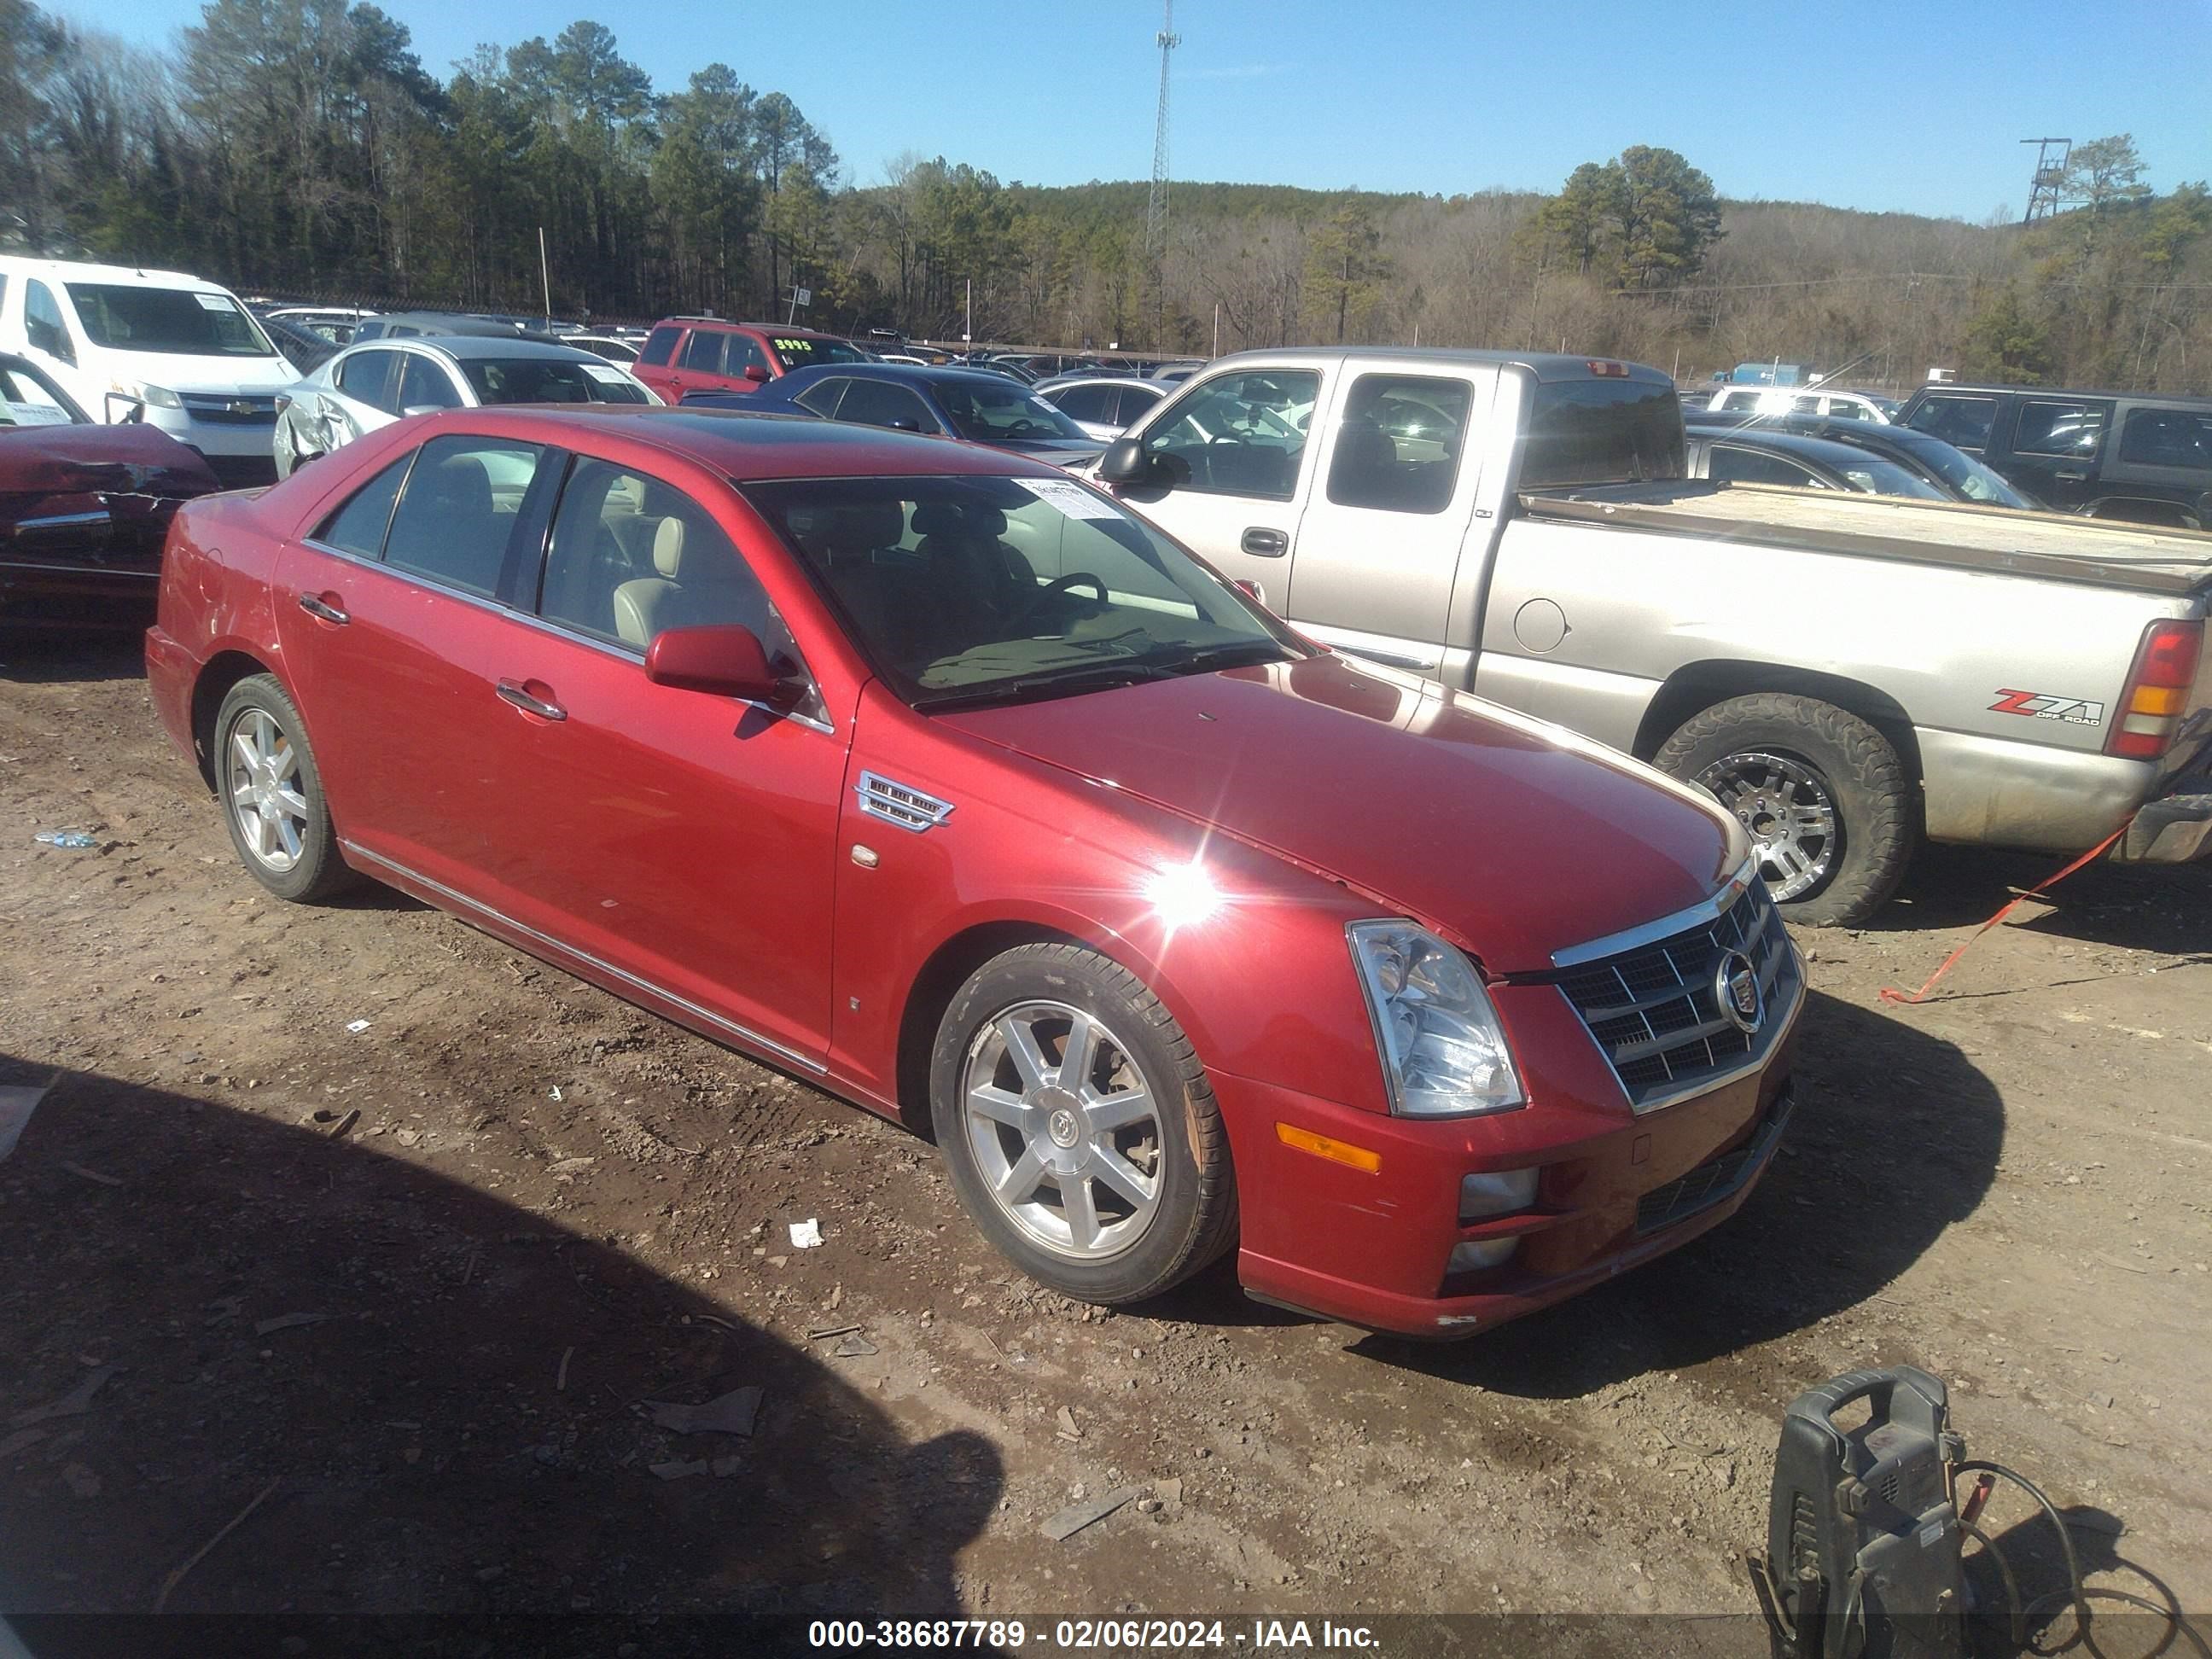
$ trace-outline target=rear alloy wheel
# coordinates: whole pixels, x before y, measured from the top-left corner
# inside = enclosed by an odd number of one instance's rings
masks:
[[[337,892],[357,878],[340,858],[318,769],[296,708],[273,675],[251,675],[234,686],[221,705],[215,726],[214,769],[231,839],[247,870],[271,892],[289,901],[313,902]]]
[[[1893,894],[1910,860],[1917,836],[1917,800],[1896,748],[1870,724],[1844,709],[1814,698],[1761,692],[1728,700],[1701,712],[1674,732],[1653,759],[1658,769],[1706,788],[1744,826],[1768,889],[1790,921],[1814,926],[1857,925],[1870,920]]]
[[[1237,1208],[1224,1130],[1195,1052],[1166,1010],[1126,969],[1076,945],[1032,945],[1009,951],[983,965],[955,997],[940,1027],[932,1066],[932,1112],[939,1144],[963,1203],[987,1237],[1035,1279],[1072,1296],[1098,1303],[1132,1303],[1159,1293],[1217,1257],[1232,1238]]]

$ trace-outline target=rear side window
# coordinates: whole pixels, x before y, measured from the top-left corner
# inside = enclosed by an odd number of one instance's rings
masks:
[[[1336,505],[1424,514],[1443,512],[1453,495],[1472,390],[1464,380],[1365,374],[1352,383],[1339,428],[1328,480],[1328,499]]]
[[[729,336],[720,331],[702,330],[693,332],[685,348],[682,365],[686,369],[711,374],[722,373],[725,349]]]
[[[1915,429],[1925,432],[1964,450],[1978,451],[1987,448],[1996,408],[1994,398],[1942,395],[1928,398],[1913,410],[1906,423]]]
[[[2106,410],[2102,405],[2077,401],[2030,399],[2022,401],[2011,447],[2015,453],[2075,457],[2094,456],[2100,444],[2106,421]]]
[[[488,598],[496,593],[522,504],[546,452],[539,447],[484,436],[459,434],[434,439],[420,449],[386,538],[385,562],[468,593]]]
[[[664,366],[670,362],[682,331],[679,327],[661,325],[652,331],[638,356],[638,361],[650,366]]]
[[[1114,420],[1115,389],[1108,386],[1079,385],[1052,394],[1050,400],[1072,418],[1080,422],[1109,423]]]
[[[413,456],[411,452],[378,473],[325,521],[312,538],[324,544],[372,561],[380,558],[392,510]]]
[[[2120,445],[2120,459],[2126,464],[2203,471],[2212,470],[2212,413],[2172,409],[2141,409],[2130,412],[2124,424]]]
[[[370,349],[349,357],[338,367],[337,386],[345,396],[376,408],[396,413],[398,406],[390,398],[392,371],[397,354],[385,349]]]
[[[821,380],[797,395],[793,401],[817,415],[828,419],[835,416],[839,398],[852,381],[843,377],[833,377]]]
[[[1533,393],[1520,481],[1522,489],[1545,489],[1684,477],[1685,441],[1679,402],[1671,386],[1617,379],[1538,383]]]
[[[28,343],[73,365],[76,362],[76,352],[56,301],[45,283],[34,280],[27,283],[25,294],[25,325]]]

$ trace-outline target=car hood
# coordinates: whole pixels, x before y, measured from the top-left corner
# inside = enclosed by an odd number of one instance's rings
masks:
[[[1697,904],[1718,890],[1747,856],[1740,830],[1714,805],[1622,754],[1462,694],[1326,653],[1306,660],[1190,677],[1061,699],[938,716],[963,732],[1152,803],[1358,890],[1381,905],[1456,934],[1494,975],[1547,971],[1555,951],[1650,922]]]
[[[210,396],[267,394],[284,390],[300,379],[300,372],[281,356],[253,356],[118,351],[114,354],[118,373],[126,378],[178,392]]]
[[[0,492],[46,495],[105,492],[186,497],[220,489],[220,482],[197,452],[155,427],[135,422],[112,425],[57,425],[12,428],[0,434]]]

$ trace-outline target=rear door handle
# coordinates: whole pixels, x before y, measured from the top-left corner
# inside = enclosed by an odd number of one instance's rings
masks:
[[[339,626],[349,623],[349,614],[316,594],[303,592],[298,596],[298,605],[302,611],[320,620]]]
[[[1255,526],[1247,528],[1243,533],[1240,542],[1242,550],[1251,555],[1271,557],[1284,556],[1289,550],[1289,538],[1286,533],[1279,530]]]
[[[496,684],[497,695],[524,712],[553,721],[566,720],[566,709],[556,702],[540,699],[529,691],[523,682],[503,678]]]

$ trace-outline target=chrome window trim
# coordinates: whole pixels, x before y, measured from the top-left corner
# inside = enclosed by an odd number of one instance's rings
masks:
[[[681,1009],[701,1020],[730,1033],[748,1045],[767,1052],[817,1074],[827,1074],[826,1064],[726,1018],[655,983],[532,927],[399,863],[342,837],[339,844],[349,855],[375,864],[463,908],[541,945]]]
[[[1553,951],[1551,961],[1554,969],[1569,969],[1620,953],[1714,921],[1732,907],[1757,876],[1758,866],[1754,859],[1748,857],[1721,889],[1704,901],[1668,915],[1608,935]]]

